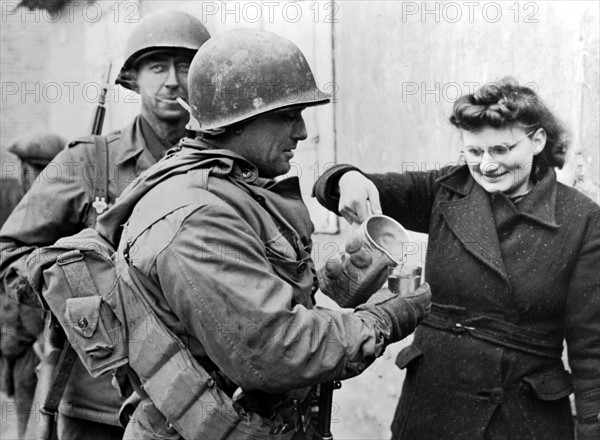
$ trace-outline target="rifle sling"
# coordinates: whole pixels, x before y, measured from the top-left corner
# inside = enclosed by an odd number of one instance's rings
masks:
[[[98,166],[98,174],[94,181],[94,200],[104,200],[108,205],[109,201],[108,195],[109,177],[108,169],[109,167],[109,158],[107,141],[105,136],[94,135],[95,151],[95,159]]]
[[[57,413],[59,405],[65,390],[68,379],[77,358],[77,354],[71,346],[68,341],[66,341],[56,367],[56,373],[53,379],[52,384],[48,393],[42,409],[40,410],[43,414],[53,416]]]

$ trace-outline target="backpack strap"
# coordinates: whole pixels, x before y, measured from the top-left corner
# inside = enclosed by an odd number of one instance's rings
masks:
[[[55,369],[55,375],[52,381],[52,383],[40,412],[46,416],[55,417],[57,413],[59,405],[65,390],[67,382],[69,378],[76,360],[77,359],[77,355],[68,340],[66,340],[59,359]]]
[[[108,174],[109,162],[108,144],[105,136],[98,136],[93,136],[95,147],[95,161],[98,166],[98,174],[94,182],[94,201],[92,206],[100,216],[108,207],[109,201],[108,194],[109,178]]]
[[[75,297],[86,297],[92,295],[101,295],[97,287],[93,281],[92,275],[86,263],[83,253],[78,249],[74,249],[60,255],[57,259],[57,263],[63,271],[70,288]]]

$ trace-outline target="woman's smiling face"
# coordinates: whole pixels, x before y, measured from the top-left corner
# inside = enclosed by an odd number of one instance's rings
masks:
[[[495,192],[502,192],[509,196],[523,195],[529,191],[531,185],[530,177],[532,170],[533,158],[543,150],[546,140],[544,129],[529,131],[518,125],[500,128],[486,127],[476,132],[462,130],[463,153],[471,174],[477,183],[490,193]],[[508,148],[497,147],[503,146]]]

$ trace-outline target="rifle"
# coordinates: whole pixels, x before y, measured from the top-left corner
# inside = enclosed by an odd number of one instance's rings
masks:
[[[75,352],[68,342],[57,320],[48,312],[46,316],[45,330],[41,342],[34,343],[34,349],[40,360],[38,371],[38,378],[25,435],[25,439],[50,440],[56,437],[55,423],[58,408],[68,380],[77,356]],[[106,112],[105,104],[107,91],[109,87],[110,73],[112,64],[109,62],[104,72],[102,88],[90,130],[92,135],[101,135]],[[97,196],[96,201],[92,204],[100,213],[108,206],[104,197],[101,201]],[[35,408],[41,401],[43,404],[38,413]]]
[[[112,64],[111,62],[108,62],[103,77],[103,83],[96,110],[92,123],[91,132],[92,135],[101,135],[105,117],[106,111],[105,105],[107,92],[110,85],[110,75]]]
[[[313,436],[313,440],[334,440],[330,430],[331,426],[331,415],[333,399],[333,390],[341,388],[341,383],[338,381],[322,383],[319,390],[319,401],[318,405],[319,409],[318,413],[317,422],[315,428],[315,432]]]

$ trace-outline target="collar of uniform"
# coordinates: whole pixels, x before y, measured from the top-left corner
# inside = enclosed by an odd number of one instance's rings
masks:
[[[122,130],[121,135],[121,144],[118,152],[116,153],[115,164],[120,165],[127,161],[140,155],[145,150],[145,142],[144,142],[141,130],[141,120],[142,116],[138,115],[131,124]]]
[[[200,138],[193,139],[189,138],[183,138],[179,144],[181,148],[191,148],[202,153],[202,156],[207,158],[212,157],[227,161],[231,164],[231,170],[227,173],[236,179],[259,186],[264,186],[272,181],[269,179],[264,179],[258,176],[258,171],[255,166],[246,159],[233,151],[218,147]]]
[[[519,215],[530,219],[546,226],[556,228],[558,225],[555,219],[556,195],[556,174],[553,168],[550,168],[546,174],[541,178],[523,198],[515,209]],[[470,195],[476,183],[469,172],[467,164],[453,169],[447,174],[437,179],[436,182],[449,189],[463,196]],[[504,197],[509,198],[503,194],[496,194],[495,197]]]
[[[273,182],[273,179],[266,179],[259,176],[257,168],[250,162],[239,154],[227,149],[221,149],[214,145],[200,138],[193,139],[185,138],[180,143],[181,148],[191,148],[201,152],[204,157],[214,157],[226,161],[230,161],[232,170],[228,173],[234,178],[258,186],[264,187]]]
[[[264,187],[269,190],[276,193],[289,198],[302,199],[301,194],[299,179],[296,175],[285,179],[275,181],[273,180],[269,180]],[[267,180],[266,178],[261,180]]]
[[[174,146],[169,143],[159,138],[148,121],[142,116],[138,119],[139,123],[139,131],[144,139],[146,148],[149,151],[156,161],[159,161],[164,155],[166,151],[170,150]]]

